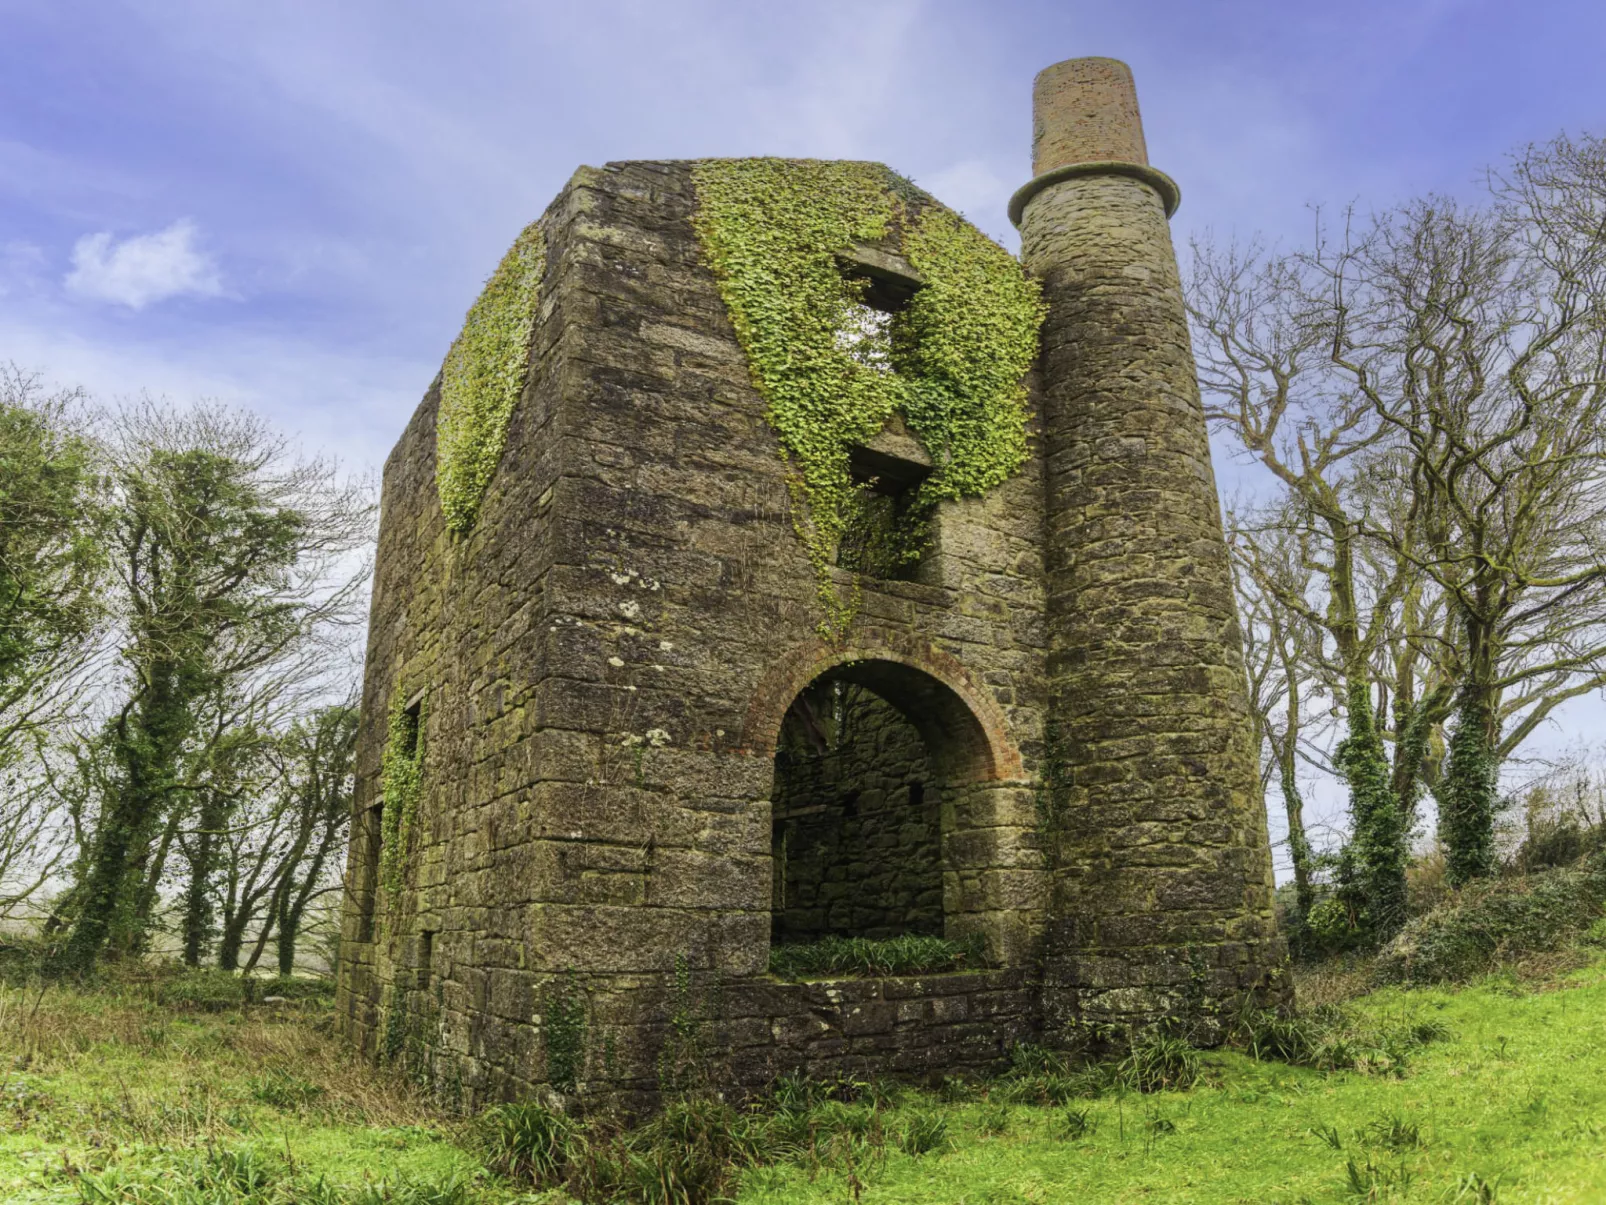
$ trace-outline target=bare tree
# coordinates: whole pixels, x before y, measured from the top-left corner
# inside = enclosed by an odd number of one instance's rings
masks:
[[[85,434],[84,400],[80,390],[48,392],[37,376],[0,365],[0,917],[24,908],[51,876],[68,850],[50,805],[44,756],[61,723],[73,713],[86,680],[80,671],[92,653],[103,610],[97,588],[105,571],[98,535],[102,514],[93,443]]]
[[[1347,223],[1336,243],[1320,228],[1310,249],[1278,257],[1201,248],[1192,299],[1211,415],[1274,475],[1321,535],[1311,566],[1322,577],[1322,608],[1296,590],[1276,595],[1278,604],[1324,627],[1341,671],[1349,736],[1338,760],[1351,788],[1357,845],[1370,849],[1366,823],[1387,805],[1406,823],[1422,780],[1433,782],[1452,883],[1490,872],[1499,768],[1558,706],[1606,681],[1606,144],[1561,139],[1523,152],[1492,181],[1488,203],[1475,209],[1434,198]],[[1440,775],[1430,756],[1437,728],[1453,710],[1454,723]],[[1392,733],[1379,720],[1380,700],[1392,695]],[[1394,766],[1381,759],[1382,741],[1393,736]]]
[[[1458,885],[1495,867],[1494,830],[1500,764],[1563,702],[1606,683],[1606,143],[1563,141],[1526,150],[1495,183],[1492,203],[1478,210],[1431,198],[1381,216],[1331,258],[1318,262],[1330,301],[1333,374],[1383,422],[1406,458],[1410,504],[1422,522],[1408,539],[1393,524],[1371,525],[1367,534],[1428,576],[1444,594],[1453,623],[1458,669],[1454,729],[1438,794],[1449,881]]]
[[[1239,532],[1282,527],[1291,539],[1278,555],[1291,563],[1264,563],[1258,539],[1239,540],[1240,567],[1291,628],[1296,622],[1322,639],[1306,649],[1321,670],[1344,717],[1346,731],[1333,759],[1349,788],[1353,854],[1367,927],[1384,938],[1404,923],[1409,814],[1395,793],[1385,734],[1375,706],[1376,662],[1412,573],[1410,565],[1379,577],[1365,556],[1372,473],[1386,462],[1392,433],[1364,401],[1334,385],[1329,369],[1331,336],[1312,300],[1312,272],[1301,257],[1195,244],[1188,298],[1198,338],[1197,355],[1207,417],[1271,472],[1284,496],[1263,515],[1239,517]]]
[[[1299,919],[1306,917],[1315,901],[1314,856],[1304,820],[1304,799],[1298,782],[1303,746],[1312,717],[1312,702],[1322,696],[1320,636],[1304,617],[1276,601],[1276,593],[1295,591],[1301,572],[1293,538],[1284,527],[1249,528],[1233,523],[1229,534],[1239,611],[1244,627],[1245,659],[1250,701],[1262,755],[1262,786],[1264,791],[1275,778],[1283,801]],[[1263,584],[1269,577],[1274,584],[1270,593]]]

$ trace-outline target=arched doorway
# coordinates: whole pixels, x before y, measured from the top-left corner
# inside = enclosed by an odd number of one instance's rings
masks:
[[[750,733],[771,732],[775,754],[772,794],[772,944],[803,944],[829,936],[881,938],[912,934],[983,940],[991,962],[1010,964],[1025,956],[1040,921],[1046,880],[1035,834],[1031,788],[1019,776],[1019,755],[1005,737],[1002,716],[963,680],[940,678],[907,653],[882,656],[863,650],[807,662],[809,678],[793,667],[792,687],[768,694],[785,705],[753,713]]]
[[[801,691],[786,714],[776,752],[772,810],[773,901],[772,943],[810,942],[826,936],[886,938],[910,934],[940,936],[944,933],[941,792],[924,739],[906,716],[869,687],[828,674]]]

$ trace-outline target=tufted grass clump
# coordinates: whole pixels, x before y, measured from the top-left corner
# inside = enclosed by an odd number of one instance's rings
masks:
[[[1043,309],[1037,284],[1028,280],[1014,257],[907,181],[874,163],[776,159],[704,160],[693,170],[699,208],[693,223],[793,475],[794,522],[817,572],[823,634],[839,637],[853,621],[856,593],[841,597],[831,572],[839,547],[863,504],[866,487],[851,478],[849,449],[872,438],[894,414],[900,414],[931,456],[935,468],[905,505],[874,560],[885,570],[914,561],[924,544],[927,518],[940,500],[983,494],[1016,472],[1027,458],[1025,374],[1035,356]],[[905,309],[870,321],[865,282],[844,273],[836,257],[857,242],[899,247],[924,282]]]
[[[1129,1089],[1144,1093],[1167,1091],[1187,1091],[1198,1081],[1202,1065],[1200,1052],[1183,1037],[1152,1029],[1134,1037],[1125,1056],[1116,1067],[1115,1074],[1118,1081]]]
[[[540,285],[545,266],[545,240],[539,223],[532,223],[521,232],[471,307],[443,365],[437,419],[437,489],[448,528],[461,534],[473,526],[485,491],[502,455],[509,421],[529,375],[531,345],[537,317]]]
[[[1283,1015],[1269,1010],[1247,1013],[1239,1019],[1231,1038],[1251,1057],[1259,1061],[1278,1062],[1330,1072],[1351,1071],[1369,1075],[1400,1077],[1407,1073],[1412,1056],[1426,1045],[1449,1040],[1453,1036],[1447,1024],[1437,1019],[1416,1019],[1378,1025],[1349,1009],[1329,1005],[1302,1015]]]
[[[781,944],[771,947],[769,972],[786,979],[834,975],[861,976],[888,976],[943,972],[979,968],[984,965],[984,945],[980,938],[956,942],[933,936],[905,935],[892,938],[876,939],[829,936],[810,943]]]

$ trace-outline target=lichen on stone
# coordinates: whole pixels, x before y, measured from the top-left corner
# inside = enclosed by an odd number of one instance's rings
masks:
[[[852,621],[858,588],[842,598],[831,572],[844,536],[863,507],[864,484],[852,480],[848,451],[874,437],[892,415],[901,414],[936,466],[901,509],[895,541],[878,563],[910,563],[922,550],[929,514],[941,500],[984,493],[1018,470],[1027,456],[1025,375],[1035,353],[1043,311],[1038,288],[1012,256],[959,217],[877,163],[747,158],[702,161],[693,169],[698,201],[696,230],[792,473],[795,524],[818,574],[825,636],[841,636]],[[924,281],[908,306],[883,320],[865,321],[866,282],[842,271],[837,256],[855,243],[897,244]]]
[[[545,240],[539,223],[532,223],[521,232],[469,311],[443,365],[437,423],[437,488],[448,528],[461,534],[473,527],[483,497],[503,451],[509,419],[528,379],[531,342],[536,324],[540,285],[545,263]]]

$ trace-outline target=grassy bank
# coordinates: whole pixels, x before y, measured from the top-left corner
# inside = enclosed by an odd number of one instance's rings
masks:
[[[91,991],[29,985],[0,987],[0,1199],[9,1203],[129,1201],[182,1205],[252,1199],[230,1187],[285,1182],[292,1201],[466,1201],[471,1185],[495,1189],[461,1141],[461,1128],[401,1081],[355,1059],[329,1031],[329,1001],[320,997],[251,1004],[210,976],[103,984]]]
[[[726,1193],[749,1205],[833,1203],[1223,1202],[1463,1201],[1580,1202],[1606,1201],[1606,954],[1584,944],[1456,988],[1393,986],[1345,1003],[1345,1015],[1290,1028],[1264,1023],[1239,1037],[1240,1049],[1201,1053],[1157,1045],[1118,1065],[1066,1069],[1040,1053],[1003,1080],[931,1091],[790,1083],[762,1109],[746,1112],[708,1101],[675,1110],[646,1130],[622,1131],[602,1121],[554,1132],[539,1111],[504,1114],[494,1123],[445,1115],[404,1081],[354,1058],[331,1033],[327,998],[246,1003],[226,981],[165,978],[79,990],[12,986],[0,991],[0,1201],[142,1205],[493,1205],[571,1200],[565,1184],[593,1200],[713,1200]],[[1342,996],[1372,972],[1340,968],[1305,979],[1306,996]]]

